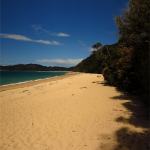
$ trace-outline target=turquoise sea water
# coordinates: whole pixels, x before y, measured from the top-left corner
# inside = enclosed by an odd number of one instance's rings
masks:
[[[32,81],[39,80],[47,78],[49,78],[65,75],[68,73],[64,72],[38,72],[34,71],[36,72],[32,71],[0,71],[0,86],[2,86],[7,85],[20,83]]]

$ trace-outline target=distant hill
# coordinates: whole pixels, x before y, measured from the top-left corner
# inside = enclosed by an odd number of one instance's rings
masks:
[[[75,67],[73,71],[75,72],[79,72],[92,73],[100,73],[100,68],[99,70],[100,67],[99,60],[96,59],[96,53],[92,53],[90,56],[83,60]]]
[[[76,72],[94,73],[101,73],[103,68],[103,64],[104,62],[99,59],[99,54],[102,50],[102,53],[108,56],[109,54],[108,54],[106,45],[104,46],[100,49],[96,50],[98,51],[93,51],[91,55],[85,59],[81,61],[78,65],[76,65],[73,71]],[[114,43],[116,44],[108,45],[108,47],[110,54],[117,48],[119,44],[120,43]]]
[[[0,64],[0,70],[5,71],[73,71],[74,67],[70,67],[70,68],[55,66],[54,67],[48,66],[50,67],[40,65],[38,64],[18,64],[16,65],[2,66]]]

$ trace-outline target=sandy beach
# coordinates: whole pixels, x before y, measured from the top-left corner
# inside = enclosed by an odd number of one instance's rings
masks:
[[[107,84],[104,80],[103,76],[100,74],[73,73],[66,76],[18,85],[0,88],[0,131],[1,135],[0,140],[0,150],[146,150],[150,149],[149,144],[149,123],[148,110],[142,102],[122,91],[117,90],[116,88]]]

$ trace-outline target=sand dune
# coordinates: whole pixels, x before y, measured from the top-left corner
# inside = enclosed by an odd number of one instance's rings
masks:
[[[65,78],[56,78],[59,80],[49,80],[37,84],[33,84],[29,86],[23,86],[13,89],[10,88],[0,92],[0,99],[1,113],[0,117],[1,121],[0,126],[1,130],[0,149],[3,150],[145,150],[150,149],[148,141],[149,133],[149,123],[148,112],[145,106],[141,102],[126,94],[106,84],[102,75],[96,74],[87,74],[81,73],[79,74],[71,75]]]

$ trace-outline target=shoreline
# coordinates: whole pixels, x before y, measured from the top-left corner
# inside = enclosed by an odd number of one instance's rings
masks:
[[[48,79],[52,78],[59,77],[59,76],[54,76],[52,77],[42,78],[30,80],[20,82],[12,83],[8,84],[0,85],[0,87],[9,86],[13,85],[26,83],[30,82],[34,82],[35,81]],[[34,71],[37,72],[58,72],[60,71]],[[64,72],[67,74],[64,74],[67,75],[71,73],[67,71],[68,72],[62,71],[60,72]],[[64,75],[60,75],[60,76],[64,76]],[[21,70],[21,72],[22,72],[22,71]],[[28,72],[28,71],[27,70],[27,72]],[[32,71],[31,70],[31,72],[32,72]]]
[[[53,81],[62,79],[68,77],[72,75],[78,74],[80,73],[69,71],[71,72],[66,71],[68,72],[64,71],[49,71],[52,72],[66,72],[66,75],[57,76],[49,78],[41,79],[39,79],[31,81],[20,82],[12,84],[4,85],[0,86],[0,92],[3,91],[14,89],[19,88],[23,88],[23,87],[35,85],[41,83]]]

